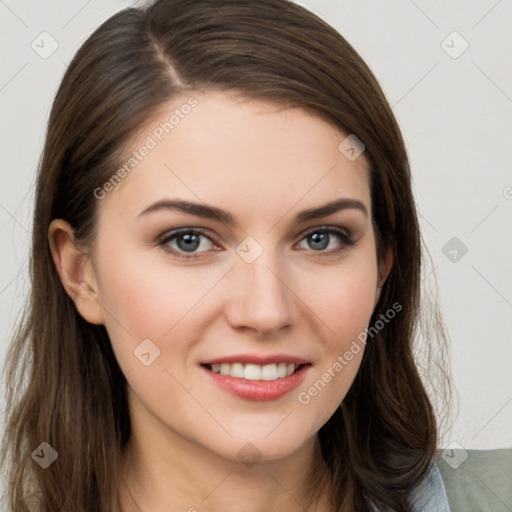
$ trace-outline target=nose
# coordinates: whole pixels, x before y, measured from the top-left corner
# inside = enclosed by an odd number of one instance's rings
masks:
[[[226,309],[227,318],[232,327],[238,330],[250,330],[266,336],[272,335],[291,326],[295,320],[296,316],[293,288],[287,281],[286,276],[276,258],[270,256],[270,251],[264,251],[254,262],[248,263],[237,256],[231,276],[229,299]]]

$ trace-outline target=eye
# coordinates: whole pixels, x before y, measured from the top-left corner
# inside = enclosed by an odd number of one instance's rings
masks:
[[[163,247],[164,250],[171,253],[179,258],[186,259],[193,259],[199,257],[198,253],[207,252],[213,248],[214,244],[211,238],[205,235],[202,231],[190,229],[183,229],[178,231],[174,231],[167,234],[159,241],[159,245]]]
[[[314,252],[325,252],[329,255],[336,253],[356,244],[352,237],[347,231],[331,226],[326,227],[318,227],[306,234],[302,240],[309,244],[310,248],[312,248]],[[341,243],[336,244],[333,239],[337,238]],[[331,250],[324,251],[329,248]]]
[[[202,253],[214,250],[215,244],[212,238],[199,229],[186,228],[170,232],[166,234],[159,240],[158,245],[162,247],[165,251],[180,259],[186,259],[190,260],[200,258]],[[355,245],[355,242],[349,232],[342,229],[331,226],[319,227],[309,231],[302,239],[301,242],[305,241],[315,253],[319,253],[318,256],[327,256],[332,255],[344,250],[349,246]],[[338,244],[333,240],[338,239]]]

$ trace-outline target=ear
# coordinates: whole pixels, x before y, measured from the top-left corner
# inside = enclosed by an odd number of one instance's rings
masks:
[[[394,252],[390,247],[386,254],[384,259],[378,263],[378,271],[377,282],[376,295],[375,299],[374,308],[376,306],[380,297],[381,291],[393,265],[394,259]]]
[[[104,324],[104,318],[99,296],[95,273],[90,259],[75,242],[73,229],[70,224],[62,219],[55,219],[50,224],[48,233],[50,248],[55,265],[61,281],[67,293],[73,301],[80,315],[88,322],[94,324]]]

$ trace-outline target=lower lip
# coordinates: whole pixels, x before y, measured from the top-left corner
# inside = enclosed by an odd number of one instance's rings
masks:
[[[277,379],[273,381],[253,380],[249,380],[218,374],[204,367],[201,367],[220,388],[246,400],[257,401],[268,401],[275,400],[287,394],[300,385],[303,381],[307,372],[311,365],[308,364],[303,366],[289,376]]]

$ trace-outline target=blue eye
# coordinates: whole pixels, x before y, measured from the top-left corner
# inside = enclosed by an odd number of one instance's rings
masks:
[[[167,251],[175,255],[179,258],[186,259],[193,259],[197,258],[196,253],[208,252],[214,245],[211,239],[201,232],[197,230],[186,229],[169,233],[158,243]],[[206,240],[206,243],[202,243],[202,239]],[[204,250],[196,251],[200,248]]]
[[[168,233],[161,238],[158,244],[167,252],[180,259],[186,259],[190,260],[200,258],[202,253],[206,253],[212,250],[215,246],[213,239],[200,230],[187,228]],[[309,245],[311,250],[318,256],[331,256],[348,248],[347,247],[355,245],[355,241],[347,231],[333,227],[318,227],[308,233],[301,239],[301,243],[305,240]],[[339,242],[332,244],[334,238],[338,238]]]
[[[309,243],[314,252],[326,252],[326,256],[340,251],[346,248],[346,246],[351,246],[355,245],[355,242],[349,233],[340,229],[332,227],[322,227],[320,228],[316,228],[305,235],[303,239]],[[332,239],[334,234],[341,242],[341,248],[339,244],[334,244],[334,247],[331,246]],[[328,251],[325,251],[325,249],[332,249]]]

